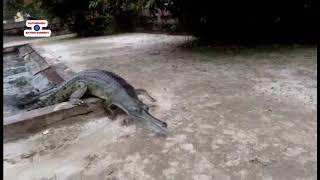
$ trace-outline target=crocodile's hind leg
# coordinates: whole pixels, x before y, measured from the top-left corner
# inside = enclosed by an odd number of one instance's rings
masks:
[[[149,98],[152,102],[156,102],[156,100],[144,89],[135,89],[136,94],[139,95],[143,95]]]
[[[69,99],[69,102],[71,102],[71,104],[76,105],[83,105],[84,103],[84,101],[79,98],[83,97],[87,90],[87,86],[84,82],[80,82],[78,83],[77,84],[77,90],[72,93]]]

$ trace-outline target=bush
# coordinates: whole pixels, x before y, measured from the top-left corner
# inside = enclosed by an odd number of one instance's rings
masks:
[[[94,0],[90,1],[82,0],[77,1],[69,0],[36,0],[41,2],[42,7],[48,11],[53,15],[58,17],[66,23],[70,27],[80,36],[89,36],[102,35],[106,33],[111,33],[117,31],[128,31],[133,30],[134,26],[134,22],[139,11],[147,5],[148,0]]]
[[[16,15],[17,12],[22,10],[23,8],[23,0],[6,0],[4,1],[3,2],[3,19],[6,20],[13,20],[15,15]]]
[[[78,33],[79,36],[95,36],[113,33],[115,31],[114,26],[114,21],[112,16],[106,15],[97,15],[89,13],[88,14],[84,14],[84,16],[81,16],[77,17],[74,26],[74,31]]]
[[[315,4],[315,0],[293,1],[278,1],[274,0],[254,1],[215,1],[205,0],[201,1],[183,0],[155,0],[158,7],[169,10],[173,16],[177,17],[185,30],[204,40],[227,39],[266,39],[266,40],[274,38],[315,38],[317,32],[316,31],[317,18]]]
[[[51,19],[52,17],[48,14],[46,10],[41,7],[41,2],[40,2],[37,0],[26,1],[22,0],[9,0],[2,2],[4,3],[3,14],[4,15],[3,19],[13,19],[17,12],[21,12],[25,17],[27,13],[31,15],[31,19]]]

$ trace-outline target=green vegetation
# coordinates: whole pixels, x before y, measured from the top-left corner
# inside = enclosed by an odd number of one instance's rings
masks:
[[[32,19],[47,19],[54,18],[48,14],[46,10],[41,7],[41,2],[36,0],[32,1],[34,0],[25,1],[27,0],[5,0],[7,1],[3,1],[3,19],[13,19],[15,15],[16,17],[17,12],[21,12],[22,14],[23,15],[30,14]]]
[[[139,14],[144,9],[149,9],[152,14],[160,9],[169,11],[173,16],[179,20],[178,28],[195,36],[201,40],[210,41],[220,39],[235,39],[239,38],[246,39],[269,39],[274,37],[289,38],[295,37],[299,38],[305,36],[312,38],[317,34],[316,30],[317,18],[315,4],[314,0],[286,1],[269,0],[259,1],[215,1],[207,0],[203,1],[181,0],[90,0],[92,1],[82,0],[7,0],[4,13],[5,17],[11,16],[18,11],[31,13],[33,17],[38,18],[46,17],[47,19],[51,17],[57,17],[80,36],[89,36],[102,35],[108,33],[127,31],[133,30]]]
[[[93,1],[81,0],[77,1],[71,0],[31,0],[27,1],[21,0],[7,0],[4,4],[6,12],[4,13],[6,17],[11,17],[15,15],[17,11],[24,13],[30,13],[35,18],[45,18],[49,19],[54,17],[58,18],[72,30],[76,32],[80,36],[93,36],[122,31],[129,31],[133,29],[139,12],[143,9],[152,7],[153,0],[91,0]]]

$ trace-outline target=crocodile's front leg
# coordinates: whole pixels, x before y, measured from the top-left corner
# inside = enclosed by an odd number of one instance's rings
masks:
[[[123,112],[124,111],[120,108],[116,106],[113,106],[112,101],[111,99],[104,99],[103,107],[106,112],[110,113],[109,118],[109,119],[114,120],[116,119],[117,115]],[[125,117],[125,118],[122,123],[122,125],[127,125],[131,124],[132,121],[133,120],[128,117]],[[116,108],[111,108],[114,107]]]
[[[69,99],[69,102],[74,105],[83,105],[84,103],[84,101],[79,98],[83,97],[87,90],[87,86],[86,83],[82,82],[78,82],[80,83],[77,83],[77,90],[72,93]]]
[[[144,89],[135,89],[136,94],[139,95],[143,95],[149,98],[152,102],[156,102],[156,100]]]
[[[103,106],[104,110],[110,113],[109,119],[110,118],[111,120],[115,120],[116,116],[121,112],[121,109],[117,108],[112,108],[112,101],[109,99],[105,100],[104,101]]]

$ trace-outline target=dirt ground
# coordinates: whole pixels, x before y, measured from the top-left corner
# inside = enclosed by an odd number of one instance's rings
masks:
[[[217,46],[198,48],[185,48],[180,46],[191,40],[191,37],[159,34],[130,33],[126,34],[89,38],[72,38],[39,42],[35,44],[58,59],[57,63],[64,63],[76,72],[89,68],[98,68],[112,71],[120,75],[135,87],[146,89],[157,101],[151,104],[151,112],[154,116],[167,122],[171,133],[166,137],[160,137],[138,124],[123,127],[120,122],[124,115],[119,116],[117,120],[111,121],[102,110],[78,117],[74,117],[46,128],[23,139],[4,143],[4,179],[82,179],[135,180],[151,179],[238,180],[263,179],[267,180],[298,179],[317,179],[317,91],[317,72],[316,47],[301,45],[270,45],[255,47],[233,46]]]

